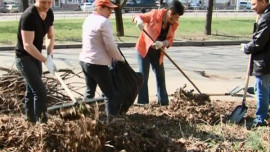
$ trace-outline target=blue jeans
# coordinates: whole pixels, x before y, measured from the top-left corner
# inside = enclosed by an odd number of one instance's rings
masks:
[[[140,90],[138,95],[138,99],[137,103],[142,104],[147,104],[149,103],[148,84],[149,73],[150,65],[151,63],[152,69],[156,77],[157,89],[158,104],[163,104],[165,105],[169,103],[168,95],[166,90],[165,77],[165,72],[163,62],[160,66],[159,62],[160,56],[161,51],[159,50],[152,49],[150,48],[145,58],[142,58],[138,52],[138,58],[139,72],[141,72],[142,73],[144,78],[144,82],[141,89]]]
[[[27,120],[34,123],[36,122],[40,122],[45,123],[47,122],[46,110],[47,112],[47,97],[46,88],[42,80],[42,63],[34,58],[29,56],[19,58],[15,58],[16,66],[19,71],[20,71],[24,78],[26,83],[25,106],[26,120]]]
[[[108,101],[106,101],[106,110],[108,114],[113,115],[117,115],[118,113],[118,105],[116,102],[115,92],[116,92],[114,88],[112,77],[110,70],[108,66],[91,64],[80,61],[80,64],[85,77],[86,86],[85,99],[92,98],[95,96],[95,91],[98,84],[101,90],[104,94],[107,97]]]
[[[256,119],[259,121],[263,122],[267,117],[268,112],[269,108],[270,100],[270,74],[266,74],[268,75],[258,76],[256,76],[255,79],[255,93],[257,102]]]

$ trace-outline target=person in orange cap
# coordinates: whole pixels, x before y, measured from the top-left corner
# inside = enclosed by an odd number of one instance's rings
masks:
[[[114,39],[112,30],[112,26],[108,18],[112,12],[113,9],[119,7],[108,0],[95,0],[95,9],[93,13],[88,16],[85,20],[83,24],[82,31],[82,50],[79,58],[81,67],[83,72],[85,76],[86,88],[85,97],[84,97],[86,101],[94,97],[97,85],[99,85],[101,90],[107,98],[106,104],[106,111],[108,115],[118,115],[118,110],[115,98],[115,91],[113,83],[112,76],[109,69],[112,59],[116,61],[124,61],[123,57],[120,53]]]

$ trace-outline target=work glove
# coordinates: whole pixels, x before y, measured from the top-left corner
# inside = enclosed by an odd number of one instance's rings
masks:
[[[52,59],[52,55],[50,53],[47,57],[47,59],[45,63],[45,64],[47,67],[49,72],[53,75],[54,75],[57,70],[55,65]]]
[[[125,63],[125,59],[126,58],[122,57],[121,62],[124,63]]]
[[[240,51],[244,53],[245,53],[245,45],[247,45],[243,43],[239,44],[241,45]]]
[[[152,45],[153,47],[158,50],[159,49],[161,49],[163,47],[167,46],[167,45],[166,41],[157,41],[153,44]]]
[[[144,29],[144,24],[140,17],[136,17],[135,20],[137,28],[141,31]]]

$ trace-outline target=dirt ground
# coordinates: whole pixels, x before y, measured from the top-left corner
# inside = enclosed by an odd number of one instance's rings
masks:
[[[255,99],[251,96],[247,98],[248,110],[240,124],[231,124],[226,121],[227,116],[231,114],[235,107],[241,104],[243,91],[239,92],[237,96],[211,96],[199,95],[187,80],[169,61],[165,59],[167,90],[170,95],[170,106],[157,106],[155,80],[152,70],[149,78],[150,94],[150,104],[146,106],[131,106],[127,114],[119,117],[107,119],[104,110],[104,103],[99,103],[78,105],[71,108],[50,112],[48,124],[35,125],[24,121],[24,109],[23,105],[24,85],[20,76],[13,72],[6,75],[7,71],[0,69],[0,151],[6,152],[15,151],[55,151],[64,152],[69,151],[84,152],[151,152],[216,151],[270,151],[270,128],[268,119],[268,126],[251,129],[246,129],[246,123],[251,122],[255,116],[256,104]],[[239,50],[239,46],[215,46],[211,47],[191,47],[171,48],[168,52],[203,93],[223,94],[230,91],[237,86],[244,86],[246,63],[248,57],[235,50]],[[77,98],[82,98],[85,86],[82,74],[79,69],[78,58],[79,49],[55,50],[55,62],[59,68],[70,68],[61,72],[61,76]],[[50,77],[47,72],[44,76],[44,81],[48,86],[50,105],[58,103],[70,102],[69,98],[57,81]],[[123,51],[130,65],[137,71],[137,63],[134,50],[126,47]],[[0,52],[0,56],[6,56],[0,62],[2,66],[11,67],[13,55],[9,52]],[[254,84],[255,79],[251,78],[250,84]],[[96,97],[102,96],[98,90]]]
[[[6,152],[15,151],[55,151],[63,152],[67,151],[82,152],[91,152],[95,151],[100,152],[158,152],[209,151],[270,151],[270,118],[268,121],[268,126],[249,129],[246,128],[246,123],[250,122],[254,116],[256,107],[253,100],[248,100],[248,111],[243,120],[238,124],[231,124],[226,121],[227,117],[240,102],[238,101],[216,100],[210,99],[208,95],[200,95],[184,86],[180,87],[172,94],[169,106],[163,106],[157,105],[155,100],[146,106],[131,106],[128,112],[124,115],[108,119],[104,112],[104,103],[82,104],[56,111],[49,112],[49,122],[46,124],[32,124],[24,121],[23,112],[23,94],[20,90],[24,90],[20,77],[16,72],[12,72],[1,77],[0,86],[1,93],[0,104],[0,151]],[[55,103],[59,98],[65,101],[64,96],[58,94],[65,94],[63,90],[57,88],[55,93],[53,89],[61,86],[50,79],[47,72],[44,76],[44,78],[48,85],[50,101]],[[61,75],[64,80],[70,77],[69,71],[64,71]],[[68,86],[72,89],[72,83]]]

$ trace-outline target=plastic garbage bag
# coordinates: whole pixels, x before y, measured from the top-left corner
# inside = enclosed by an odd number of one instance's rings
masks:
[[[125,59],[125,62],[117,61],[112,62],[112,68],[111,70],[114,84],[116,91],[116,99],[117,103],[116,103],[119,110],[119,114],[124,114],[128,111],[129,107],[133,104],[136,98],[143,83],[143,75],[140,73],[136,72],[133,70]],[[119,50],[121,53],[123,55],[121,51]]]

